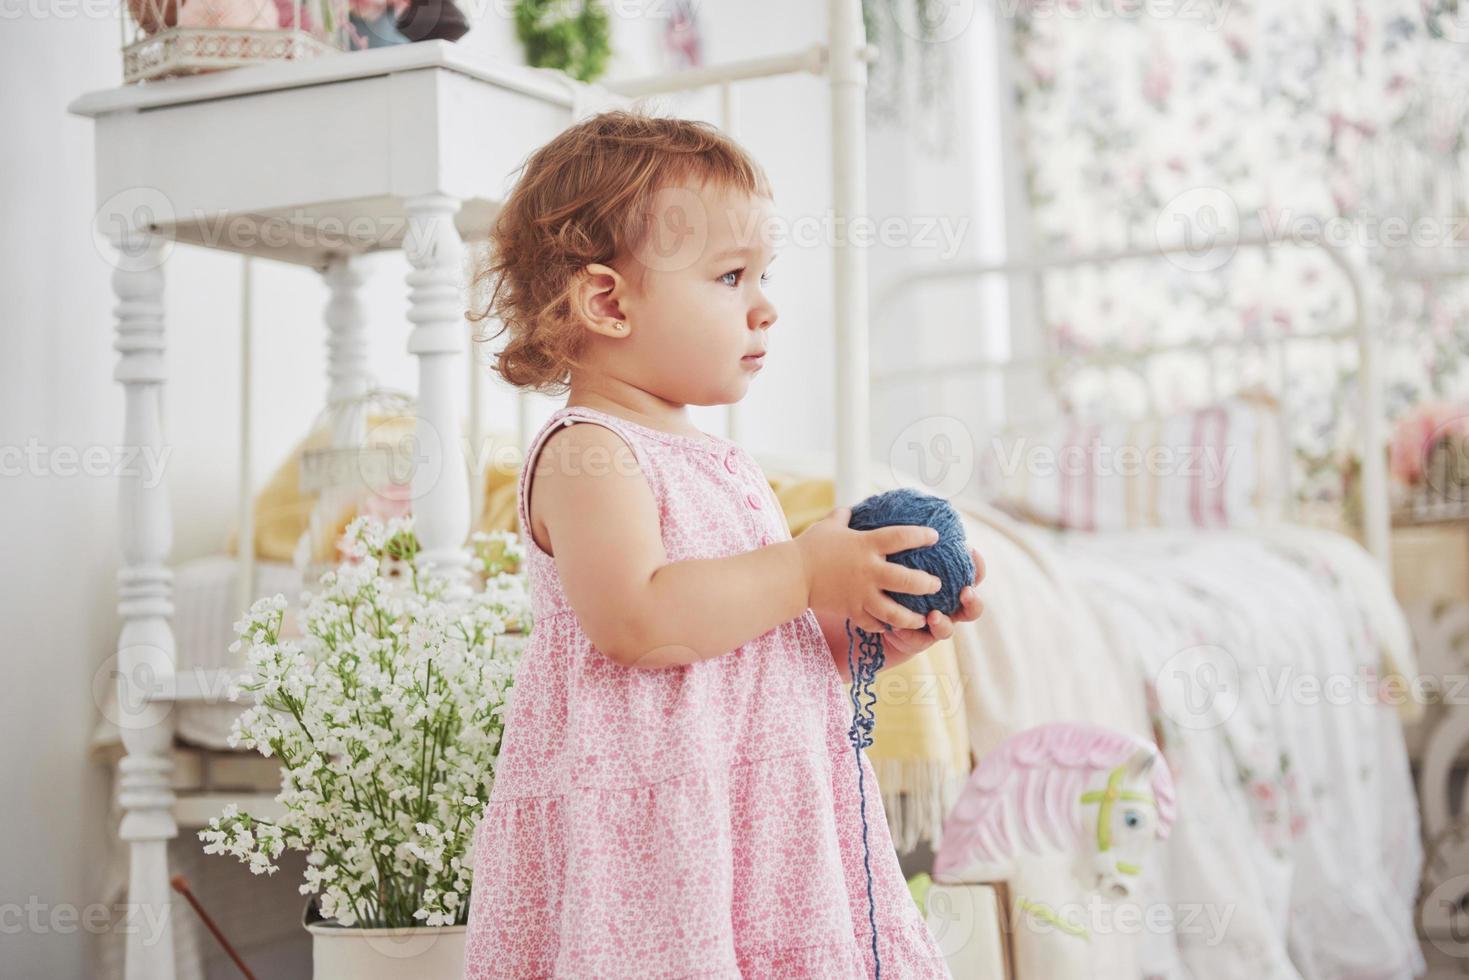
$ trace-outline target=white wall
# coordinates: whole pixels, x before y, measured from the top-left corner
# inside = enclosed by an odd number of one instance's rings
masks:
[[[0,800],[0,961],[6,976],[87,976],[87,934],[63,917],[99,900],[100,845],[115,829],[104,819],[109,785],[104,772],[86,763],[85,747],[95,716],[93,681],[113,651],[117,627],[113,581],[118,562],[115,478],[108,475],[67,475],[52,454],[58,447],[112,447],[121,440],[121,388],[110,377],[115,364],[109,258],[93,247],[92,123],[64,112],[77,94],[119,84],[118,28],[111,12],[89,18],[81,9],[0,4],[0,126],[5,148],[0,154],[0,260],[6,357],[0,360],[0,451],[6,452],[0,499],[11,567],[0,597],[6,678],[0,685],[0,774],[10,789]],[[168,394],[165,401],[166,476],[175,512],[174,562],[219,550],[234,521],[239,258],[179,246],[166,264]],[[772,331],[772,357],[741,407],[744,442],[754,451],[831,451],[830,252],[820,244],[786,249],[773,273],[780,320]],[[323,399],[325,360],[320,315],[327,294],[313,272],[256,263],[256,376],[269,379],[257,406],[255,471],[260,482],[307,427]],[[753,83],[742,90],[740,137],[767,168],[786,214],[820,216],[829,206],[826,89],[821,79]],[[700,3],[708,63],[796,49],[824,39],[824,4],[753,0]],[[974,212],[966,176],[977,164],[970,153],[930,171],[900,148],[873,158],[873,212]],[[397,254],[378,256],[366,300],[380,380],[412,391],[415,369],[406,354],[406,263]],[[659,70],[655,21],[619,22],[614,76]],[[502,3],[480,3],[483,24],[463,42],[501,53],[516,52]],[[493,424],[510,426],[510,398],[503,391],[489,403]],[[902,182],[919,173],[945,181],[910,195]],[[873,275],[881,280],[897,259],[874,251]],[[699,425],[722,432],[720,410],[699,410]],[[33,443],[40,451],[37,468],[14,455]],[[872,134],[878,145],[902,134]]]

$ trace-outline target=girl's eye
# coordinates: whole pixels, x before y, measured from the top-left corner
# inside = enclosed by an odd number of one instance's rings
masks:
[[[719,281],[726,285],[733,287],[739,284],[745,270],[743,269],[735,270],[726,273],[721,276]],[[761,275],[761,280],[762,284],[768,284],[771,278],[768,272]],[[734,281],[729,281],[732,276]]]

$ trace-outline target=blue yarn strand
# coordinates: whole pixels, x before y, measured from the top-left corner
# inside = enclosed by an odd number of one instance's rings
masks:
[[[881,968],[878,946],[872,873],[871,869],[863,769],[861,765],[861,750],[872,745],[872,732],[875,725],[875,704],[877,699],[872,687],[885,659],[882,636],[856,627],[860,642],[861,654],[854,665],[853,646],[853,627],[849,618],[846,622],[846,630],[849,642],[848,665],[852,679],[851,698],[855,710],[848,736],[853,746],[857,766],[859,795],[863,833],[863,852],[867,886],[869,919],[876,980],[880,980]]]
[[[973,580],[976,570],[965,541],[961,518],[946,500],[908,488],[901,488],[865,499],[853,507],[848,526],[861,531],[894,525],[924,525],[938,529],[939,539],[935,544],[888,555],[888,561],[929,572],[942,580],[939,592],[925,595],[885,592],[906,608],[925,616],[935,608],[951,616],[960,609],[959,592]],[[859,797],[862,809],[863,845],[875,977],[880,980],[881,966],[878,949],[873,878],[871,868],[863,768],[861,764],[861,750],[871,745],[875,719],[875,676],[886,661],[882,635],[852,626],[849,618],[845,624],[849,643],[848,664],[852,680],[851,697],[854,714],[848,736],[857,762]],[[854,628],[859,638],[860,654],[854,659]]]

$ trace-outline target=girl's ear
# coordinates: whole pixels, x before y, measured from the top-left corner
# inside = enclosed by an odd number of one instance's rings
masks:
[[[575,281],[570,298],[572,310],[592,331],[609,337],[618,338],[628,336],[629,330],[621,305],[626,296],[627,282],[619,272],[610,266],[592,262],[586,266]]]

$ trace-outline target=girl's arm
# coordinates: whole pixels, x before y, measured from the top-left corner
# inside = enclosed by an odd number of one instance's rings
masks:
[[[927,527],[905,525],[859,532],[828,518],[794,539],[725,558],[670,562],[662,546],[660,518],[655,500],[632,452],[616,433],[595,423],[568,426],[548,437],[537,459],[530,492],[569,601],[594,647],[618,664],[648,668],[687,664],[722,655],[812,608],[835,609],[877,628],[877,620],[921,628],[924,620],[883,594],[883,589],[927,594],[940,587],[937,577],[886,562],[886,554],[934,543],[937,534]]]

